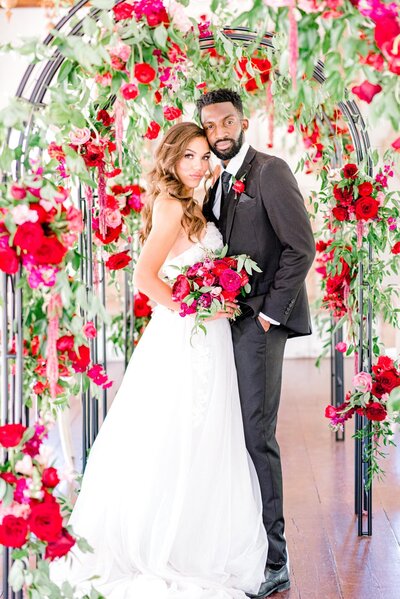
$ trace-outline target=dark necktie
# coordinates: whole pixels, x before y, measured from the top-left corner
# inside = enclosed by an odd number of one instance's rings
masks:
[[[221,207],[220,211],[221,215],[225,206],[226,200],[227,197],[230,189],[230,183],[232,175],[229,172],[225,171],[221,174]]]

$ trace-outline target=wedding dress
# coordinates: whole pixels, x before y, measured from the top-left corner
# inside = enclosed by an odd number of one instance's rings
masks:
[[[263,578],[268,546],[265,530],[262,523],[262,503],[256,472],[246,451],[229,321],[221,319],[206,323],[207,334],[200,332],[190,341],[193,319],[157,305],[150,322],[132,357],[120,388],[90,453],[79,496],[69,522],[74,531],[88,540],[95,553],[83,553],[74,547],[73,556],[55,561],[51,567],[51,578],[58,583],[67,580],[79,588],[79,598],[91,586],[84,581],[98,574],[92,585],[108,599],[245,599],[245,592],[257,593]],[[214,250],[222,246],[221,236],[214,224],[208,223],[203,239],[163,265],[163,273],[173,279],[180,272],[174,267],[192,264],[203,259],[206,248]]]

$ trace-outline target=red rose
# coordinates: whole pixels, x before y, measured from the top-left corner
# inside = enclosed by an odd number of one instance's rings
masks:
[[[104,244],[106,245],[113,242],[114,241],[118,238],[122,230],[122,222],[121,224],[114,228],[107,227],[105,236],[101,235],[99,230],[97,230],[95,234],[98,239]]]
[[[64,335],[59,338],[56,343],[57,348],[60,352],[64,352],[73,349],[74,343],[74,336],[72,335]]]
[[[137,63],[134,67],[134,76],[140,83],[147,84],[151,83],[155,79],[156,75],[156,71],[154,69],[150,64],[146,63]]]
[[[382,91],[382,86],[378,84],[375,85],[366,80],[359,86],[355,86],[350,90],[362,100],[370,104],[374,96]]]
[[[386,419],[387,414],[386,410],[383,405],[377,402],[369,402],[365,408],[365,414],[368,419],[374,421],[382,421]]]
[[[390,357],[386,356],[379,356],[376,364],[372,366],[372,370],[375,374],[379,374],[384,371],[388,370],[392,370],[394,367],[394,362]]]
[[[26,222],[18,226],[13,241],[14,245],[18,246],[22,249],[32,253],[42,244],[44,237],[43,229],[39,223]]]
[[[38,395],[42,394],[47,387],[47,385],[43,384],[43,383],[39,381],[35,383],[33,387],[33,390],[36,395]]]
[[[245,189],[245,185],[243,181],[237,180],[233,185],[232,187],[234,191],[238,194],[241,194]]]
[[[4,448],[8,448],[17,446],[20,442],[26,429],[26,427],[21,424],[17,423],[18,424],[6,424],[0,427],[0,443]]]
[[[157,122],[153,121],[152,120],[149,126],[144,136],[144,137],[151,140],[157,138],[159,134],[161,127]]]
[[[129,100],[134,99],[138,96],[139,92],[139,91],[136,85],[132,83],[126,83],[121,86],[120,90],[122,95],[124,99]]]
[[[136,317],[149,317],[152,312],[152,307],[148,304],[149,300],[148,296],[142,293],[138,293],[134,295],[134,313]]]
[[[318,240],[320,241],[316,242],[316,251],[319,252],[324,252],[327,248],[328,244],[322,240]]]
[[[178,276],[172,288],[172,297],[173,301],[181,301],[191,292],[189,280],[183,275],[178,275]]]
[[[48,213],[39,203],[35,202],[30,202],[29,206],[31,210],[35,210],[38,216],[38,220],[35,222],[38,223],[51,222],[54,218],[55,213],[57,212],[55,208],[52,208]]]
[[[182,111],[178,107],[168,106],[163,108],[163,113],[166,120],[171,121],[176,119],[182,115]]]
[[[55,487],[59,484],[60,480],[58,476],[57,470],[53,467],[47,467],[49,468],[45,468],[42,474],[42,480],[43,486],[50,488],[54,488]]]
[[[392,246],[391,252],[394,254],[400,254],[400,240],[398,243],[397,241],[393,247]]]
[[[370,196],[373,191],[373,187],[371,183],[369,182],[364,182],[358,186],[359,195],[364,197],[366,196]]]
[[[232,302],[236,299],[237,293],[236,291],[229,291],[224,289],[223,291],[222,289],[221,296],[225,299],[223,300],[228,301]]]
[[[7,482],[9,484],[15,484],[17,481],[18,480],[15,475],[11,472],[3,472],[1,473],[0,474],[0,478],[1,478]]]
[[[328,405],[325,410],[325,417],[328,418],[333,418],[337,415],[337,411],[335,407],[332,405]]]
[[[133,5],[126,2],[123,2],[113,7],[113,11],[115,20],[118,21],[131,18],[133,14],[134,10],[134,6]]]
[[[375,218],[377,215],[379,207],[379,202],[372,197],[368,196],[359,198],[355,203],[355,215],[357,220],[367,220]]]
[[[85,151],[82,156],[87,167],[97,167],[101,166],[103,161],[104,155],[104,151],[102,147],[92,142],[87,142],[84,147]]]
[[[339,221],[343,222],[349,219],[349,214],[346,208],[345,208],[341,206],[337,206],[332,209],[332,213],[335,218]]]
[[[96,118],[96,120],[102,122],[102,123],[105,127],[109,127],[113,121],[113,120],[109,114],[106,110],[103,109],[98,111]]]
[[[338,203],[343,206],[347,206],[351,204],[353,200],[353,189],[351,186],[350,188],[346,187],[341,188],[337,185],[335,185],[333,189],[333,194]]]
[[[229,268],[222,272],[219,278],[219,282],[223,289],[229,292],[236,292],[241,286],[241,278],[238,273],[233,270]]]
[[[40,246],[33,254],[36,264],[58,264],[62,261],[64,257],[67,252],[67,248],[61,244],[55,236],[49,237],[44,237]]]
[[[8,515],[3,518],[2,524],[0,526],[0,544],[4,546],[18,548],[22,547],[27,540],[28,530],[27,521],[21,517],[16,517],[13,515]]]
[[[118,270],[124,268],[131,262],[131,258],[129,255],[128,251],[124,251],[111,256],[110,257],[105,264],[111,270]]]
[[[88,366],[90,362],[90,350],[88,346],[84,345],[79,345],[77,353],[73,350],[68,351],[68,356],[72,363],[72,366],[75,372],[84,372]]]
[[[71,549],[75,545],[76,541],[65,528],[62,528],[61,534],[55,541],[48,543],[45,553],[45,558],[51,561],[55,559],[63,556],[67,554]]]
[[[396,387],[400,386],[400,378],[396,371],[393,367],[392,369],[383,371],[377,375],[372,387],[372,394],[379,398],[381,398],[384,393],[389,393]]]
[[[55,542],[60,535],[62,528],[62,516],[61,516],[59,504],[55,502],[44,502],[32,506],[31,513],[29,519],[29,525],[32,531],[40,540],[48,542]]]
[[[359,170],[357,165],[352,163],[344,166],[343,171],[343,176],[348,179],[353,179],[357,177],[358,171]]]
[[[248,274],[244,271],[239,274],[239,275],[241,278],[241,287],[245,287],[249,282],[249,278]]]
[[[6,247],[4,248],[0,248],[0,270],[10,275],[14,274],[18,271],[19,265],[19,260],[15,250],[10,247]]]

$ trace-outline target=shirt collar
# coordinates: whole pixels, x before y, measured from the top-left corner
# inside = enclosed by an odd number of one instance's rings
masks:
[[[222,170],[223,173],[225,171],[234,176],[236,175],[243,163],[245,157],[250,147],[249,143],[244,142],[239,151],[229,162],[226,169],[221,162]]]

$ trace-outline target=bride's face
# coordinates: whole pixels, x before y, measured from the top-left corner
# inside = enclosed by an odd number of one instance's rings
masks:
[[[205,138],[201,137],[196,137],[191,140],[185,150],[183,157],[176,163],[176,173],[180,180],[187,188],[192,189],[196,188],[209,169],[210,151],[209,145]]]

